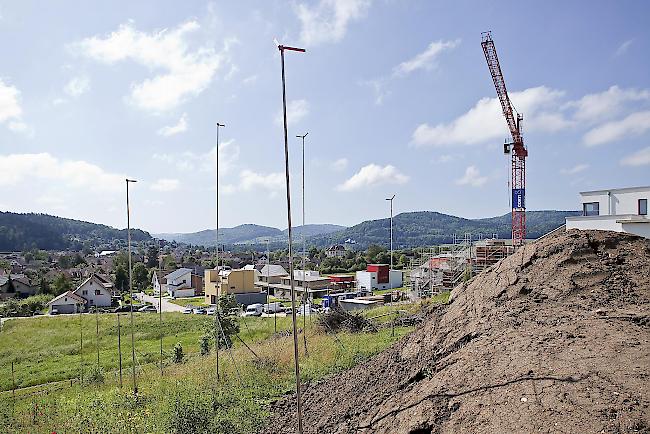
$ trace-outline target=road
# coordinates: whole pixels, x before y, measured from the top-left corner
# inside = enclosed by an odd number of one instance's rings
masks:
[[[162,298],[162,312],[182,312],[184,309],[184,307],[171,303],[167,298]],[[144,302],[150,303],[154,305],[158,309],[159,302],[159,298],[155,296],[150,296],[142,292],[137,295],[138,299]]]

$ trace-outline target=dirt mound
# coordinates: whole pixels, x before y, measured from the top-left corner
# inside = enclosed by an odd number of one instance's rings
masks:
[[[532,243],[453,291],[450,304],[433,312],[418,329],[366,363],[316,384],[306,386],[304,393],[304,425],[306,433],[407,433],[414,434],[463,432],[500,433],[554,432],[593,433],[650,432],[650,241],[634,236],[607,232],[574,231],[560,234]],[[290,396],[273,404],[268,433],[289,433],[295,430],[295,399]]]

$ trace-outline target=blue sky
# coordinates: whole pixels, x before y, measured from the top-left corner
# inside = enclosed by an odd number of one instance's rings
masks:
[[[432,210],[473,218],[508,213],[509,160],[502,153],[502,143],[508,134],[480,45],[482,31],[491,29],[514,106],[524,115],[524,136],[528,149],[527,209],[578,209],[577,191],[650,184],[650,5],[644,1],[520,2],[322,0],[316,1],[176,2],[0,1],[0,210],[41,212],[125,227],[124,176],[139,180],[132,190],[133,225],[155,232],[185,232],[214,227],[214,178],[215,122],[227,124],[221,132],[220,222],[223,227],[252,222],[286,228],[279,53],[272,40],[307,48],[306,54],[287,53],[290,152],[294,222],[300,223],[300,141],[294,136],[306,132],[306,222],[350,225],[389,214],[386,198],[396,193],[395,211]]]

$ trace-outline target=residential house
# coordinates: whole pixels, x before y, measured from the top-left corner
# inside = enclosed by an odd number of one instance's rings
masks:
[[[330,279],[320,275],[318,271],[304,270],[294,270],[294,288],[297,298],[303,298],[306,294],[307,299],[319,298],[327,294],[330,290]],[[280,278],[280,283],[276,284],[270,283],[271,292],[278,298],[290,298],[291,294],[291,280],[288,275]]]
[[[222,269],[218,271],[215,269],[207,269],[205,272],[205,302],[208,304],[216,304],[218,297],[225,295],[234,295],[238,303],[244,305],[255,303],[262,303],[266,302],[267,294],[264,292],[260,292],[259,288],[255,285],[257,270],[251,269],[248,270],[244,269],[230,270]]]
[[[636,234],[650,239],[650,218],[648,218],[648,201],[650,197],[650,186],[645,187],[638,187],[580,192],[583,216],[566,217],[566,230],[576,229],[589,230],[606,230]]]
[[[68,291],[56,297],[47,304],[49,313],[52,314],[53,310],[55,310],[61,314],[69,314],[83,312],[86,310],[86,300],[72,291]]]
[[[202,291],[201,290],[203,285],[200,276],[194,275],[193,270],[188,268],[180,268],[166,275],[163,278],[165,282],[164,284],[160,283],[159,285],[162,285],[163,291],[166,291],[170,296],[175,298],[182,297],[193,297]]]
[[[325,250],[325,253],[326,257],[331,258],[341,258],[346,256],[347,252],[344,246],[339,244],[336,244],[329,247]]]
[[[357,271],[356,273],[357,289],[367,291],[391,289],[402,287],[403,275],[402,270],[390,270],[390,266],[387,264],[367,264],[367,271]]]
[[[78,286],[73,292],[74,294],[83,298],[86,302],[86,307],[90,308],[91,306],[104,307],[110,307],[112,304],[112,297],[113,285],[111,282],[107,282],[104,278],[97,275],[91,275]]]
[[[269,295],[274,295],[272,284],[281,284],[281,278],[288,276],[288,272],[280,265],[265,265],[260,269],[257,281],[256,280],[255,285],[260,292],[265,292],[269,291]]]
[[[25,298],[36,294],[37,287],[32,285],[29,279],[23,274],[0,275],[0,301],[9,298]]]

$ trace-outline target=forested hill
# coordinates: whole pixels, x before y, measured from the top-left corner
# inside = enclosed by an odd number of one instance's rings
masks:
[[[423,246],[429,246],[444,243],[452,243],[455,235],[462,237],[466,233],[470,233],[475,240],[480,233],[484,237],[491,237],[494,233],[500,238],[511,238],[511,213],[496,217],[480,219],[469,219],[428,211],[402,213],[394,217],[393,222],[395,248]],[[365,248],[371,244],[387,246],[389,241],[389,219],[366,221],[341,231],[309,238],[310,244],[322,247],[336,243],[342,243],[348,240],[353,240],[358,248]],[[578,211],[562,211],[547,210],[543,211],[526,211],[527,218],[528,238],[537,238],[565,223],[565,217],[578,214]]]
[[[18,251],[36,248],[46,250],[80,249],[85,245],[93,248],[106,247],[117,244],[127,239],[127,229],[120,230],[104,225],[53,216],[45,214],[0,212],[0,251]],[[152,238],[149,233],[138,229],[131,229],[132,240],[137,241],[148,240]]]

